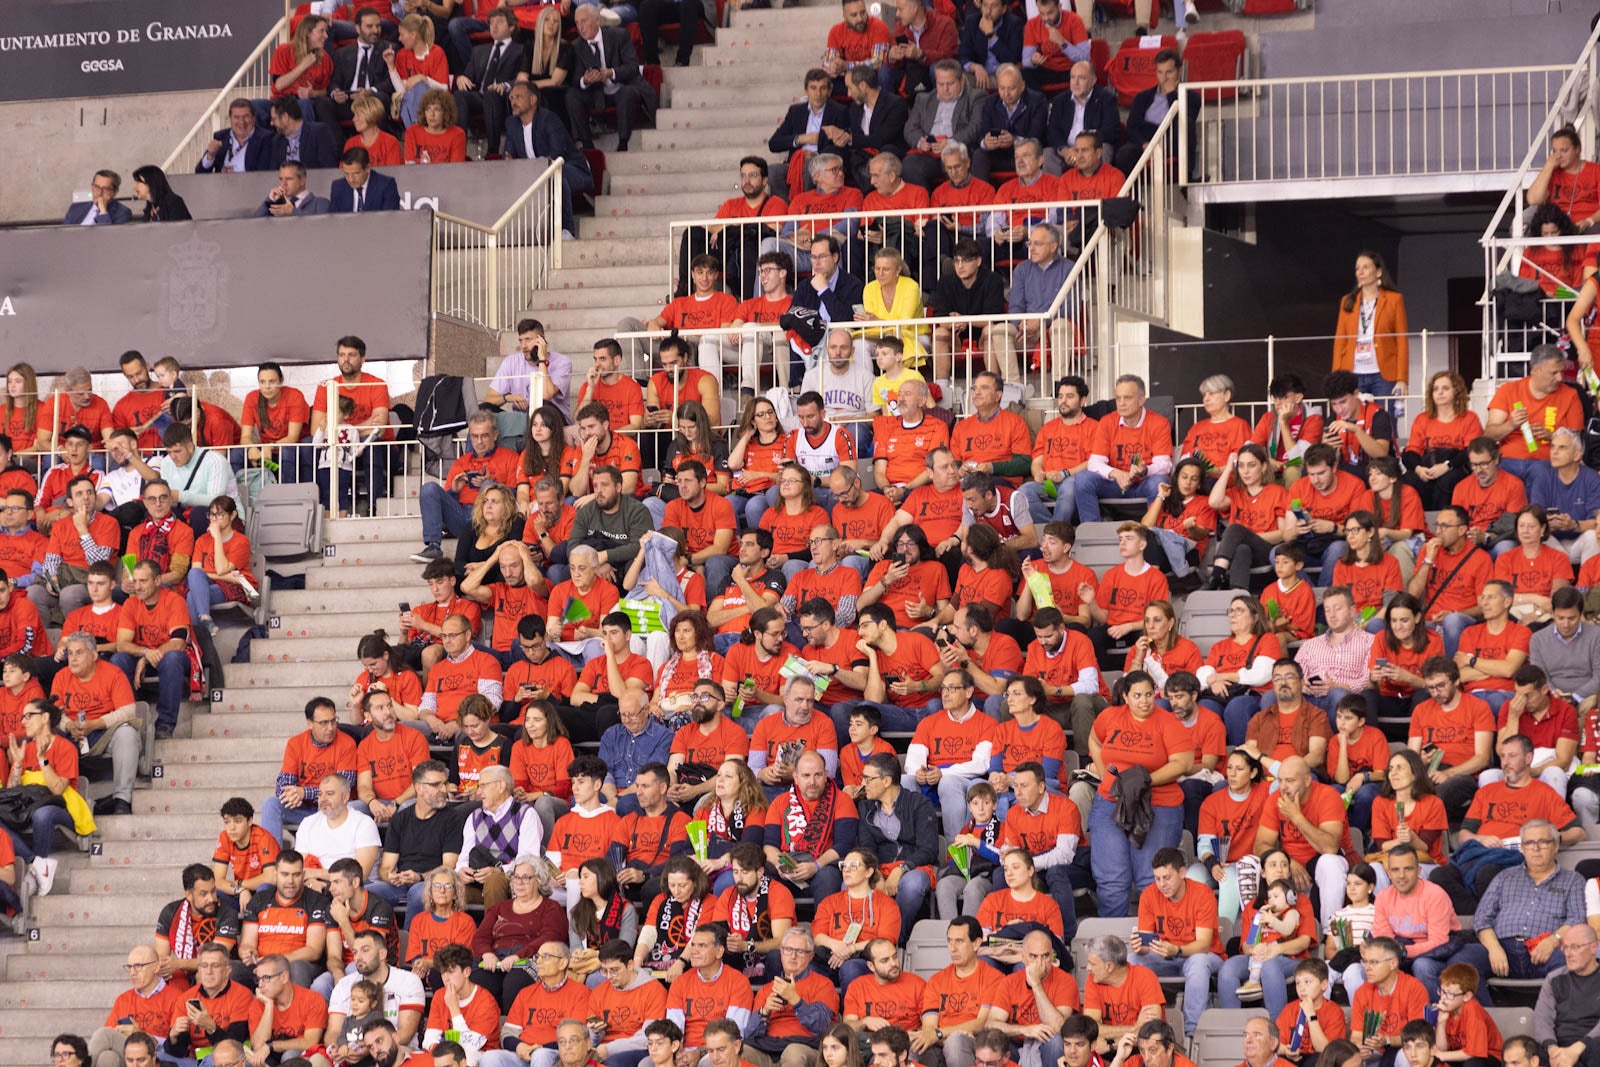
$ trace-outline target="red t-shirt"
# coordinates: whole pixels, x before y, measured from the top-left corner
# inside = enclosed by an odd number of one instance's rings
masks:
[[[1408,733],[1409,737],[1419,739],[1421,747],[1435,746],[1444,753],[1444,766],[1453,767],[1472,759],[1476,749],[1475,734],[1495,732],[1494,717],[1485,701],[1462,691],[1454,708],[1446,710],[1436,700],[1428,699],[1414,708]]]
[[[1486,660],[1504,660],[1513,651],[1520,651],[1526,656],[1530,649],[1531,631],[1522,624],[1507,620],[1499,634],[1491,633],[1488,623],[1481,623],[1468,627],[1458,639],[1458,652],[1474,655]],[[1514,692],[1515,686],[1510,678],[1485,678],[1462,683],[1464,689]]]
[[[278,442],[287,438],[290,423],[297,423],[301,426],[302,440],[310,421],[310,408],[302,392],[298,389],[286,386],[282,390],[277,403],[267,407],[267,421],[264,425],[260,422],[258,406],[260,399],[260,390],[253,390],[246,395],[241,413],[241,425],[245,427],[256,427],[256,440],[268,443]]]
[[[1116,566],[1107,571],[1099,584],[1096,601],[1107,614],[1107,626],[1113,626],[1142,620],[1145,606],[1154,600],[1166,600],[1169,595],[1168,581],[1160,569],[1141,561],[1139,565],[1143,568],[1138,574],[1130,574],[1124,566]]]
[[[1095,718],[1093,734],[1100,744],[1098,762],[1108,772],[1135,766],[1154,772],[1166,764],[1171,754],[1193,749],[1187,731],[1170,712],[1158,707],[1143,721],[1137,720],[1126,704],[1104,708]],[[1151,787],[1151,804],[1168,807],[1181,805],[1183,798],[1180,785],[1176,781]],[[1110,801],[1115,775],[1107,772],[1099,786],[1100,795]]]
[[[134,694],[125,674],[109,662],[97,661],[93,672],[88,680],[81,680],[69,669],[59,670],[52,684],[52,697],[67,715],[76,718],[81,713],[90,724],[119,708],[134,704]]]
[[[1305,818],[1313,825],[1319,827],[1332,821],[1342,824],[1340,852],[1347,857],[1353,854],[1346,811],[1342,797],[1335,788],[1313,781],[1301,807]],[[1266,803],[1260,827],[1278,835],[1280,845],[1291,859],[1305,865],[1311,864],[1319,852],[1304,836],[1295,823],[1282,821],[1276,800]]]
[[[1101,1024],[1107,1026],[1134,1026],[1140,1011],[1147,1005],[1164,1006],[1165,998],[1156,975],[1147,968],[1133,964],[1127,966],[1127,975],[1120,986],[1099,983],[1091,977],[1085,987],[1084,1010],[1098,1015]]]

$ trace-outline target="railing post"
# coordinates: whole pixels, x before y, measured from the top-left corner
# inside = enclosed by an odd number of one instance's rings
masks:
[[[1425,383],[1428,378],[1430,329],[1424,328],[1420,332],[1420,339],[1421,369],[1420,380]],[[1414,388],[1410,391],[1417,392]]]
[[[1188,185],[1190,147],[1187,97],[1187,92],[1179,92],[1177,100],[1179,113],[1178,126],[1178,178],[1179,184],[1184,186]]]
[[[564,241],[561,235],[564,221],[561,217],[561,209],[564,202],[564,171],[558,167],[554,173],[552,182],[553,192],[551,203],[551,214],[556,218],[553,254],[548,259],[547,270],[541,280],[541,284],[549,284],[549,268],[560,269],[562,265],[562,248]],[[600,190],[596,189],[595,196],[600,195]]]
[[[1269,383],[1276,377],[1275,366],[1275,336],[1270,334],[1266,338],[1266,359],[1267,371]]]
[[[1104,357],[1097,362],[1096,375],[1100,391],[1095,395],[1108,396],[1112,392],[1111,383],[1119,372],[1115,364],[1115,332],[1111,306],[1109,241],[1102,239],[1096,242],[1094,269],[1095,273],[1095,306],[1091,311],[1095,321],[1096,342]]]
[[[498,260],[499,238],[498,232],[490,232],[485,239],[488,253],[486,275],[487,288],[486,323],[490,329],[498,331],[501,327],[500,311],[499,266]]]

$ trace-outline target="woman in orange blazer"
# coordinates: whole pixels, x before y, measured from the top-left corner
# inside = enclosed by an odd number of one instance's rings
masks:
[[[1403,295],[1393,287],[1393,280],[1379,254],[1363,250],[1356,258],[1355,271],[1356,286],[1341,300],[1335,335],[1332,368],[1356,373],[1360,390],[1375,396],[1399,395],[1406,392],[1409,357],[1406,314]]]

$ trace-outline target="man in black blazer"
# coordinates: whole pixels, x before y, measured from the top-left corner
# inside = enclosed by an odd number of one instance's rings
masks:
[[[789,200],[804,190],[804,169],[796,160],[796,154],[808,159],[814,153],[835,153],[848,160],[849,155],[847,131],[850,123],[850,114],[846,106],[832,99],[831,79],[820,67],[806,71],[804,86],[805,100],[789,107],[784,118],[767,143],[770,152],[786,154],[788,165],[774,177],[773,189]]]
[[[279,184],[270,191],[268,196],[253,213],[253,217],[290,217],[308,215],[322,215],[330,213],[329,199],[312,194],[307,185],[305,166],[297,162],[288,162],[279,167]]]
[[[1072,159],[1076,134],[1087,129],[1100,135],[1106,162],[1110,162],[1121,139],[1121,119],[1115,93],[1108,88],[1097,87],[1093,65],[1087,61],[1074,63],[1069,75],[1069,91],[1059,95],[1053,100],[1044,142],[1049,150],[1045,155],[1045,171],[1058,176],[1076,165]]]
[[[1176,50],[1162,49],[1155,58],[1156,85],[1137,94],[1128,111],[1126,142],[1116,151],[1115,160],[1118,167],[1125,174],[1131,173],[1168,111],[1178,106],[1180,58]],[[1201,105],[1200,94],[1189,89],[1187,97],[1191,144]],[[1162,104],[1157,104],[1158,96],[1162,98]]]
[[[329,86],[332,116],[341,124],[352,118],[352,102],[360,96],[369,95],[378,99],[388,111],[393,87],[383,54],[388,46],[383,36],[384,23],[375,8],[362,7],[356,22],[355,43],[333,50],[333,72]]]
[[[357,146],[345,151],[339,162],[343,177],[334,181],[330,189],[330,213],[364,213],[378,211],[396,211],[401,208],[396,180],[371,169],[369,152],[363,147]]]
[[[506,10],[497,8],[489,14],[488,23],[491,41],[475,47],[464,72],[454,79],[454,95],[460,127],[468,129],[472,114],[482,114],[486,133],[488,154],[497,154],[509,111],[508,95],[519,69],[525,66],[524,49],[512,37],[514,27]]]
[[[638,57],[628,33],[619,27],[601,27],[597,4],[586,4],[576,8],[574,16],[579,35],[573,42],[575,62],[566,102],[570,127],[584,148],[595,148],[589,112],[602,110],[609,104],[615,104],[619,152],[627,152],[636,114],[641,104],[652,115],[657,105],[656,93],[644,79]]]
[[[274,99],[271,104],[272,123],[277,133],[269,156],[271,167],[275,169],[285,162],[299,161],[309,169],[328,168],[338,165],[339,155],[332,130],[327,126],[317,122],[304,120],[299,99],[291,96]]]
[[[205,153],[195,167],[195,173],[244,172],[269,170],[273,133],[257,124],[253,106],[248,99],[240,98],[231,101],[228,112],[229,129],[214,132]]]
[[[120,174],[110,170],[100,170],[94,174],[91,184],[92,199],[71,204],[62,222],[67,225],[114,225],[127,223],[132,220],[132,212],[128,206],[115,199],[120,187]]]
[[[807,308],[818,312],[830,323],[848,324],[854,320],[855,306],[862,302],[865,283],[840,267],[841,245],[835,234],[826,233],[816,236],[809,246],[812,274],[810,279],[796,287],[791,304],[792,308]]]
[[[993,91],[998,68],[1006,63],[1021,64],[1024,23],[1022,17],[1010,11],[1006,0],[983,0],[978,10],[969,14],[962,29],[957,59],[976,87],[985,91]]]
[[[852,101],[846,144],[850,146],[853,176],[857,185],[864,193],[871,190],[870,161],[878,154],[887,152],[903,159],[908,149],[903,134],[909,115],[909,105],[898,93],[882,91],[877,82],[877,73],[874,68],[857,66],[847,73],[847,84]]]
[[[977,178],[988,182],[995,171],[1014,171],[1013,147],[1022,140],[1043,141],[1047,126],[1049,106],[1042,92],[1026,88],[1021,69],[1012,63],[999,68],[996,76],[997,92],[985,101],[982,116],[983,135],[976,150],[972,154],[972,171]]]
[[[504,122],[505,156],[511,159],[559,159],[562,163],[562,228],[567,239],[576,233],[573,202],[574,194],[592,192],[595,186],[587,158],[574,143],[566,128],[557,116],[541,107],[540,93],[525,82],[514,84],[507,98],[513,114]]]

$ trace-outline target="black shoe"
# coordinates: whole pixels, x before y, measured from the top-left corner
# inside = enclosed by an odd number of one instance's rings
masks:
[[[621,141],[618,145],[615,151],[619,153],[625,153],[629,151],[629,147],[626,141]]]
[[[124,815],[133,814],[132,805],[127,801],[113,795],[103,798],[95,803],[93,807],[93,814],[99,816]]]
[[[1191,593],[1200,589],[1204,583],[1203,577],[1198,570],[1194,570],[1181,577],[1170,577],[1169,582],[1169,589],[1172,593],[1181,595]]]
[[[164,725],[158,725],[155,729],[154,733],[156,740],[164,740],[171,739],[174,735],[174,731],[173,727]]]
[[[680,68],[685,68],[691,66],[691,57],[687,55],[682,55],[675,57],[674,66]]]
[[[1218,591],[1228,588],[1228,571],[1222,568],[1214,567],[1204,585],[1205,590]]]

